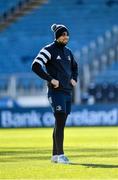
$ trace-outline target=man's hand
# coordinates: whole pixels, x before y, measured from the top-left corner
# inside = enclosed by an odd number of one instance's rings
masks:
[[[58,88],[59,86],[59,81],[55,79],[53,79],[52,78],[51,83],[54,87],[54,88]]]
[[[70,82],[73,87],[76,86],[77,82],[73,79],[71,79]]]

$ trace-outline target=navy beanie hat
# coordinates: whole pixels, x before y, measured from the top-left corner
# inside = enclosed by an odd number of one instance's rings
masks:
[[[68,36],[69,34],[67,27],[61,24],[57,25],[58,24],[54,24],[51,26],[51,30],[55,33],[55,38],[57,39],[65,32],[67,32]]]

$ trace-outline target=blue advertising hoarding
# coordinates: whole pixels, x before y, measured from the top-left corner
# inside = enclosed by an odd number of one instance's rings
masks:
[[[72,106],[72,111],[68,118],[66,125],[69,126],[117,126],[118,124],[118,104],[100,105],[101,104],[97,105],[80,105]],[[50,107],[30,108],[20,108],[16,107],[18,108],[7,108],[0,109],[0,127],[4,128],[17,127],[52,127],[54,124],[54,118]]]

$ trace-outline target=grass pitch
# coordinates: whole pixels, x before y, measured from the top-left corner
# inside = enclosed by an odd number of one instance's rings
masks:
[[[65,128],[65,153],[73,163],[70,165],[54,164],[50,162],[52,145],[52,128],[15,129],[0,129],[0,179],[28,179],[57,180],[82,180],[114,180],[118,180],[118,127],[96,127],[90,128]]]

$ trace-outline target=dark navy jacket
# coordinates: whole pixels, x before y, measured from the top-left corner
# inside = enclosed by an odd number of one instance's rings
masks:
[[[76,61],[75,61],[73,56],[71,50],[65,46],[61,44],[56,41],[53,42],[53,43],[46,46],[42,49],[40,51],[36,58],[34,60],[32,64],[32,70],[38,75],[42,78],[48,81],[48,87],[52,89],[57,90],[71,91],[72,89],[72,84],[71,86],[70,81],[72,78],[76,81],[77,81],[78,71],[78,67]],[[53,88],[53,86],[50,81],[52,80],[53,79],[59,80],[59,88]],[[43,65],[45,65],[47,73],[42,69]]]

